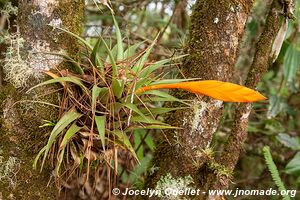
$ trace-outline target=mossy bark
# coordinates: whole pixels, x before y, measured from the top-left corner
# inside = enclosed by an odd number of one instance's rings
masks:
[[[245,85],[250,88],[255,88],[261,79],[264,73],[266,73],[271,63],[272,65],[272,58],[269,57],[272,47],[273,43],[277,35],[281,25],[280,20],[280,14],[283,9],[283,5],[277,0],[273,0],[267,17],[265,26],[263,31],[256,45],[256,49],[252,64],[246,80]],[[233,171],[236,165],[243,150],[243,144],[247,137],[247,133],[249,116],[253,106],[249,103],[245,104],[241,104],[236,108],[234,122],[232,130],[227,142],[221,155],[217,162],[221,164],[226,167],[229,171]],[[210,182],[207,183],[208,187],[214,189],[226,189],[230,183],[230,179],[223,176],[216,177],[213,173],[210,178]]]
[[[214,80],[230,81],[234,72],[234,66],[237,58],[240,42],[243,35],[247,18],[253,3],[251,0],[227,0],[223,1],[215,0],[210,1],[202,0],[198,0],[193,7],[193,12],[191,19],[190,38],[186,50],[189,55],[184,62],[181,70],[186,78],[199,78],[207,80],[216,79]],[[211,156],[209,147],[214,133],[217,129],[222,115],[223,106],[222,102],[199,96],[180,91],[177,91],[173,94],[178,97],[192,100],[193,104],[192,109],[179,110],[171,114],[166,118],[167,122],[174,126],[178,126],[184,128],[176,131],[165,131],[166,139],[162,137],[161,142],[157,147],[152,163],[155,170],[147,178],[146,183],[146,187],[156,188],[159,179],[169,173],[175,178],[184,177],[191,175],[193,178],[194,186],[200,189],[204,189],[206,171],[213,170],[208,167],[214,165],[209,165]],[[193,196],[197,199],[204,198],[200,196]]]
[[[46,142],[49,129],[38,127],[43,124],[43,120],[52,120],[57,118],[58,111],[55,107],[35,102],[37,101],[42,102],[57,103],[59,100],[59,94],[54,87],[41,87],[29,93],[25,93],[27,89],[37,83],[45,79],[42,73],[43,70],[63,65],[60,60],[54,62],[49,60],[46,54],[41,53],[41,51],[50,52],[67,52],[72,55],[76,55],[78,48],[78,43],[74,38],[48,25],[49,24],[67,29],[73,33],[80,34],[83,28],[84,4],[84,0],[43,0],[39,1],[19,0],[18,5],[18,28],[20,35],[25,41],[25,45],[20,53],[28,64],[28,68],[38,75],[33,79],[26,80],[26,87],[16,89],[12,84],[6,83],[0,90],[0,102],[2,106],[1,112],[0,147],[0,155],[3,159],[1,164],[5,164],[9,158],[15,158],[15,162],[14,169],[8,178],[0,181],[0,195],[5,199],[53,199],[57,198],[58,190],[57,192],[51,173],[52,168],[49,164],[41,174],[38,170],[32,170],[32,164],[37,153]],[[32,56],[27,56],[31,53]]]

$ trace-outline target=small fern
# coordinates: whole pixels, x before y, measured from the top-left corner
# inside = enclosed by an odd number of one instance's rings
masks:
[[[268,168],[271,174],[273,180],[280,191],[286,191],[286,189],[279,175],[279,173],[277,168],[273,160],[270,150],[269,146],[264,146],[263,151],[264,157]],[[290,200],[290,197],[287,195],[283,195],[283,200]]]

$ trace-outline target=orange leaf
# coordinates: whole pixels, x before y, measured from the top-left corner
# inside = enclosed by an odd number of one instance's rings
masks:
[[[61,77],[55,74],[50,71],[46,71],[43,73],[45,73],[54,79],[57,78]],[[61,85],[64,86],[65,86],[65,83],[64,82],[60,82]]]
[[[227,102],[253,102],[268,99],[258,92],[249,88],[239,85],[227,82],[218,81],[214,80],[207,80],[205,81],[200,81],[184,82],[172,84],[164,84],[148,86],[142,87],[135,91],[138,93],[150,90],[163,89],[182,89],[196,94],[205,95],[211,97],[215,99],[220,100]]]
[[[49,71],[47,71],[43,72],[50,76],[54,79],[59,77],[59,76]]]

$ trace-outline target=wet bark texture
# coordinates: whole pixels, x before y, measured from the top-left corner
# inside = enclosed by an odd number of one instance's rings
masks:
[[[84,1],[80,0],[19,0],[18,5],[18,18],[17,23],[20,37],[24,39],[24,46],[21,50],[20,54],[26,63],[27,71],[32,71],[32,77],[28,78],[23,86],[17,89],[13,85],[9,83],[9,78],[0,89],[0,102],[2,106],[0,121],[0,189],[0,198],[7,199],[55,199],[57,194],[52,177],[50,165],[41,173],[32,169],[32,164],[37,153],[45,144],[47,140],[47,134],[51,130],[38,127],[44,123],[43,120],[52,120],[57,118],[57,111],[54,107],[32,101],[56,103],[59,101],[59,94],[54,87],[45,87],[34,90],[26,94],[26,90],[46,78],[41,71],[64,65],[61,58],[40,52],[67,52],[74,56],[78,48],[78,45],[75,39],[68,35],[58,31],[52,26],[58,26],[69,30],[80,35],[83,25]],[[5,170],[8,166],[11,170]]]
[[[241,38],[243,35],[247,18],[253,3],[251,0],[230,0],[222,1],[214,0],[210,1],[198,0],[193,8],[193,12],[191,19],[190,38],[186,50],[189,55],[182,65],[182,72],[185,78],[200,78],[204,80],[213,80],[230,81],[234,72],[234,66],[236,61]],[[157,182],[170,173],[173,178],[184,177],[190,175],[193,177],[193,181],[197,188],[202,188],[205,184],[203,176],[205,175],[204,171],[211,170],[207,165],[210,161],[211,156],[208,149],[214,133],[217,129],[222,115],[223,106],[222,102],[199,96],[180,91],[176,91],[174,95],[178,97],[192,100],[192,107],[189,109],[176,111],[168,116],[167,122],[174,126],[178,126],[184,128],[182,130],[170,131],[165,132],[167,139],[161,137],[161,142],[158,146],[153,160],[153,164],[151,172],[146,182],[146,187],[157,187]]]

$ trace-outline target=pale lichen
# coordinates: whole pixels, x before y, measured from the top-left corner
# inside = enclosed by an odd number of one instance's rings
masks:
[[[201,102],[194,102],[193,107],[193,111],[194,115],[192,121],[192,125],[190,133],[192,134],[196,131],[200,132],[200,135],[203,132],[204,128],[202,126],[200,121],[205,112],[207,108],[207,103],[203,101],[199,101]]]
[[[221,108],[223,104],[223,101],[218,100],[214,100],[214,106],[217,108]]]
[[[153,175],[158,169],[159,171],[159,167],[156,166],[156,165],[153,165],[149,170],[149,175]]]
[[[230,10],[233,12],[235,12],[235,8],[232,6],[230,6]]]
[[[0,181],[3,182],[7,182],[9,186],[9,187],[14,188],[16,187],[16,183],[15,178],[17,172],[20,166],[20,162],[16,157],[12,156],[10,156],[6,161],[4,157],[0,155]],[[2,153],[0,150],[0,154]]]
[[[241,118],[243,120],[248,118],[250,113],[250,111],[248,111],[244,113]]]
[[[248,119],[249,116],[251,112],[251,104],[247,104],[246,106],[246,110],[241,117],[241,119],[242,121],[246,119]]]
[[[217,24],[219,22],[219,18],[218,17],[214,18],[214,19],[213,23]]]
[[[22,57],[21,53],[23,48],[24,48],[24,44],[25,40],[20,36],[19,32],[16,33],[11,35],[9,35],[5,37],[5,41],[9,44],[5,53],[4,64],[3,68],[5,75],[5,80],[9,81],[10,82],[17,88],[24,86],[27,82],[30,77],[34,74],[32,70],[28,65],[28,64],[27,60]]]
[[[190,175],[182,177],[174,177],[169,173],[164,176],[161,176],[160,180],[157,183],[155,189],[156,191],[160,191],[158,196],[157,197],[161,199],[171,200],[175,200],[180,199],[178,194],[169,191],[183,191],[187,189],[195,189],[190,186],[194,183],[194,182],[192,177]]]
[[[11,83],[17,88],[23,87],[27,85],[30,78],[38,79],[42,77],[42,72],[60,64],[63,59],[61,56],[50,54],[51,50],[48,43],[44,41],[40,41],[32,42],[30,46],[33,48],[29,51],[25,51],[25,40],[21,36],[19,32],[5,36],[4,40],[9,44],[5,53],[4,64],[3,68],[5,75],[5,79]],[[56,53],[63,53],[63,51],[59,51],[61,52]]]
[[[30,42],[26,41],[21,35],[17,26],[17,30],[14,34],[5,33],[2,39],[7,45],[7,49],[6,49],[3,68],[5,75],[5,80],[13,84],[17,88],[26,86],[28,82],[31,78],[38,79],[42,77],[42,72],[60,64],[63,60],[62,56],[58,56],[58,54],[62,54],[64,51],[60,50],[53,53],[48,52],[53,52],[48,42],[43,40],[35,40]],[[56,21],[52,23],[57,23],[60,21]]]
[[[33,2],[37,7],[38,5],[39,11],[39,12],[48,17],[50,17],[53,12],[54,8],[58,6],[59,5],[59,1],[57,0],[34,0]]]
[[[54,28],[60,27],[59,28],[61,27],[63,22],[62,21],[60,18],[55,18],[51,20],[48,25],[52,26]]]
[[[62,51],[57,52],[51,51],[50,46],[50,44],[46,41],[42,40],[38,40],[33,42],[29,45],[31,46],[32,50],[28,52],[28,62],[29,66],[33,71],[34,73],[38,73],[43,71],[47,71],[55,66],[57,66],[63,61],[63,57],[62,56],[54,55],[54,53],[57,54],[62,54],[65,52],[61,50]]]

